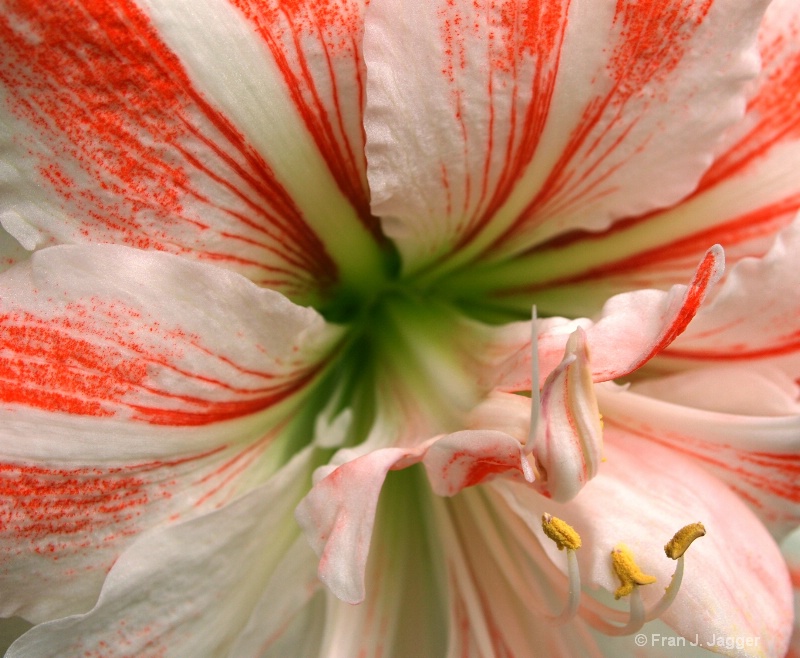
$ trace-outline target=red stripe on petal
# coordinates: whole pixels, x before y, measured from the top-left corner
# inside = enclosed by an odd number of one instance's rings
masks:
[[[305,387],[316,374],[319,366],[290,368],[280,373],[243,367],[201,345],[199,339],[140,317],[140,313],[123,305],[94,300],[86,304],[70,304],[63,315],[45,318],[26,312],[0,314],[0,398],[7,404],[19,404],[47,411],[98,417],[120,415],[158,425],[203,425],[254,413],[275,405]],[[183,363],[202,364],[202,372],[189,368]]]
[[[228,120],[203,97],[145,15],[130,1],[87,0],[70,3],[15,2],[0,21],[0,81],[10,89],[9,106],[14,116],[33,130],[33,139],[21,134],[31,158],[37,161],[39,174],[61,199],[62,205],[74,222],[72,240],[108,241],[223,261],[295,293],[313,286],[331,286],[338,269],[266,161]],[[243,249],[230,235],[257,247],[248,251],[251,260],[239,262]],[[52,230],[68,231],[64,225]]]
[[[370,211],[365,172],[363,124],[364,72],[361,50],[363,23],[361,3],[348,3],[331,0],[295,0],[263,3],[250,0],[234,0],[233,4],[251,21],[273,57],[299,114],[340,188],[356,210],[361,221],[376,238],[381,238],[379,223]],[[324,59],[324,64],[312,66],[312,60]],[[327,75],[316,78],[323,70]],[[346,86],[354,83],[353,90]]]
[[[620,158],[616,153],[636,125],[640,112],[626,112],[626,105],[639,96],[642,89],[662,85],[681,63],[695,33],[713,4],[712,0],[697,2],[690,0],[679,3],[663,0],[651,3],[644,9],[640,3],[627,0],[618,0],[613,23],[618,35],[605,71],[613,83],[607,94],[594,98],[588,103],[562,152],[536,197],[523,209],[518,218],[494,243],[489,250],[513,239],[520,231],[574,209],[577,204],[588,204],[617,190],[604,184],[621,168],[627,165],[646,144],[633,148],[626,157]]]

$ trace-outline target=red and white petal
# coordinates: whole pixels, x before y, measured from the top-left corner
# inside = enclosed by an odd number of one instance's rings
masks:
[[[35,620],[86,609],[94,600],[107,570],[135,536],[155,524],[173,522],[219,504],[254,484],[254,466],[264,475],[281,463],[269,450],[322,364],[331,332],[315,312],[295,306],[277,293],[262,289],[235,273],[168,255],[107,245],[90,247],[59,246],[36,252],[28,262],[6,271],[0,279],[0,495],[0,544],[4,589],[2,615],[19,614]]]
[[[359,48],[363,8],[360,1],[320,6],[308,3],[285,10],[276,2],[257,8],[242,0],[237,7],[223,0],[188,2],[78,0],[44,7],[37,3],[19,3],[7,9],[0,23],[0,83],[5,89],[0,131],[4,133],[3,181],[11,193],[7,203],[18,214],[17,231],[35,235],[38,246],[55,242],[110,242],[168,251],[218,263],[298,298],[312,298],[342,278],[355,282],[378,271],[375,222],[369,218],[360,133],[363,74]]]
[[[604,416],[606,429],[612,428],[665,446],[693,460],[727,483],[754,511],[778,538],[800,524],[800,484],[796,475],[800,470],[800,417],[796,414],[785,416],[753,416],[704,410],[702,401],[696,407],[674,404],[628,392],[600,390],[599,394],[600,406]],[[757,386],[758,382],[753,380],[750,385]]]
[[[687,331],[663,353],[666,367],[681,367],[712,363],[727,363],[746,364],[756,362],[769,362],[783,369],[794,378],[800,378],[800,269],[797,264],[800,247],[800,216],[793,224],[780,233],[772,248],[763,258],[747,258],[736,264],[731,270],[712,301],[701,309]]]
[[[602,458],[602,427],[594,388],[584,332],[579,328],[570,336],[562,363],[550,373],[542,388],[541,401],[541,426],[533,444],[533,454],[541,477],[537,481],[537,487],[547,496],[562,502],[573,499],[588,481],[596,475]]]
[[[506,303],[527,308],[533,295],[541,311],[550,314],[581,315],[593,312],[611,294],[640,287],[666,287],[690,274],[697,257],[712,243],[722,244],[732,264],[747,256],[760,256],[768,251],[777,232],[791,222],[800,206],[800,181],[796,174],[800,153],[800,116],[796,110],[800,100],[800,6],[792,0],[772,1],[759,33],[759,48],[764,68],[750,99],[745,118],[727,133],[724,147],[691,196],[670,210],[641,216],[602,235],[581,235],[564,243],[526,255],[504,278],[526,284],[504,294]]]
[[[568,521],[580,533],[584,546],[577,554],[585,585],[613,592],[619,585],[611,566],[610,551],[621,542],[629,547],[644,572],[656,576],[658,583],[640,590],[647,607],[659,599],[675,568],[675,563],[664,555],[663,546],[681,526],[701,520],[708,534],[693,544],[685,556],[685,574],[676,600],[661,618],[680,635],[707,644],[717,637],[761,637],[761,656],[784,656],[792,625],[791,587],[786,566],[779,549],[759,520],[728,487],[680,453],[641,439],[606,424],[606,459],[599,475],[588,484],[578,498],[564,505],[552,502],[548,511]],[[531,510],[530,491],[510,483],[497,483],[494,487],[505,487],[507,501],[521,516],[532,515],[531,524],[539,520]],[[549,540],[545,547],[554,562],[563,556]],[[726,654],[740,656],[733,647]]]
[[[296,610],[296,597],[307,593],[309,583],[303,570],[298,574],[275,573],[288,563],[284,560],[300,533],[292,517],[294,506],[308,488],[313,467],[312,450],[300,454],[262,486],[226,506],[183,523],[150,531],[123,553],[110,572],[96,606],[86,613],[38,625],[17,641],[7,655],[11,657],[83,655],[124,656],[156,656],[227,655],[265,591],[272,592],[271,618],[261,620],[266,628],[284,619],[284,612]],[[264,645],[277,638],[283,629],[272,628],[274,637],[264,636]],[[283,582],[284,588],[270,587],[273,577]]]
[[[595,382],[606,381],[624,376],[639,368],[670,345],[690,325],[709,291],[722,274],[724,263],[723,251],[717,246],[706,253],[689,285],[675,285],[667,292],[655,290],[639,290],[614,296],[606,302],[597,321],[581,319],[571,321],[561,318],[550,318],[540,321],[538,334],[539,384],[556,368],[562,357],[569,336],[579,327],[585,331],[588,350],[591,359],[592,377]],[[503,390],[512,391],[531,390],[531,341],[529,329],[520,323],[503,334],[505,348],[513,352],[499,370],[494,384]],[[511,337],[514,333],[518,338],[516,347]]]
[[[397,241],[409,270],[444,261],[457,249],[461,260],[482,255],[492,260],[518,253],[552,236],[575,228],[602,229],[614,220],[673,203],[692,190],[711,161],[714,148],[723,131],[743,115],[745,82],[758,72],[755,36],[766,3],[723,0],[660,2],[646,8],[635,2],[499,1],[458,4],[442,1],[405,3],[389,0],[369,4],[364,49],[368,70],[366,124],[368,172],[375,213],[383,217],[387,233]]]

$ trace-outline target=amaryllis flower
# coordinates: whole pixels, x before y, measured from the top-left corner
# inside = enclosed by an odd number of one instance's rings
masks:
[[[779,542],[798,525],[800,454],[800,219],[800,3],[789,0],[552,0],[79,0],[47,3],[7,0],[0,16],[0,256],[0,616],[24,618],[32,627],[13,644],[9,656],[578,656],[656,654],[684,645],[728,655],[783,656],[792,632],[792,585]]]

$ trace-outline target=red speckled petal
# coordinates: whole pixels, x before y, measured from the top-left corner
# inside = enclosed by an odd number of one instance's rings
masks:
[[[729,484],[755,512],[777,537],[781,537],[800,524],[800,418],[799,414],[766,416],[706,410],[701,401],[694,405],[679,404],[632,393],[604,391],[599,397],[606,427],[617,427],[629,434],[667,446],[697,462]],[[748,382],[752,397],[759,396],[759,382],[753,378]],[[643,387],[641,391],[658,394],[658,390]],[[680,386],[680,381],[668,381],[665,385]]]
[[[174,256],[108,245],[89,247],[60,246],[36,252],[29,262],[8,270],[0,278],[0,559],[4,581],[3,615],[20,614],[35,620],[88,608],[94,600],[100,583],[121,550],[139,533],[157,523],[172,521],[225,501],[240,488],[251,486],[252,466],[267,474],[272,467],[269,448],[323,361],[328,330],[316,312],[296,307],[277,293],[261,289],[240,275],[214,267],[188,262]]]
[[[606,425],[605,460],[599,473],[574,500],[564,504],[550,502],[547,511],[571,524],[581,536],[583,545],[577,553],[583,584],[588,590],[599,587],[612,592],[620,585],[611,567],[610,551],[621,542],[629,546],[643,571],[656,577],[657,583],[639,589],[647,608],[665,592],[676,564],[665,556],[663,546],[685,524],[701,521],[708,534],[694,542],[685,555],[685,574],[676,600],[661,618],[679,635],[706,645],[718,637],[759,637],[759,656],[779,658],[784,655],[792,628],[792,592],[788,571],[777,545],[759,520],[727,486],[684,455],[640,439],[614,426]],[[538,522],[538,507],[532,491],[513,483],[499,482],[494,485],[503,491],[510,506],[531,524]],[[541,539],[554,564],[564,564],[563,555],[552,542]],[[738,656],[747,654],[731,651],[725,655]]]
[[[748,258],[740,261],[733,267],[712,301],[701,309],[688,329],[663,353],[663,363],[669,367],[689,367],[711,363],[739,363],[768,362],[783,369],[795,379],[800,379],[800,268],[797,263],[800,252],[800,217],[792,225],[780,233],[772,249],[762,258]]]
[[[543,313],[581,315],[594,312],[610,295],[634,288],[665,287],[689,275],[699,254],[716,242],[724,247],[729,264],[748,256],[762,256],[770,247],[777,232],[791,222],[800,206],[800,179],[796,174],[800,159],[800,72],[800,4],[792,0],[772,1],[758,37],[764,68],[748,104],[746,117],[726,135],[724,149],[704,176],[695,192],[672,209],[646,215],[614,227],[608,234],[600,235],[583,234],[561,245],[531,252],[517,265],[514,278],[529,285],[506,295],[506,302],[526,308],[534,297]]]
[[[10,191],[2,224],[30,248],[56,242],[110,242],[171,252],[221,264],[298,299],[314,300],[341,279],[357,280],[377,268],[376,225],[368,214],[361,131],[360,3],[268,3],[255,9],[244,0],[236,8],[223,0],[187,2],[77,0],[59,3],[14,2],[0,20],[0,86],[5,87],[0,116],[4,187]]]
[[[312,466],[309,452],[303,452],[275,475],[268,483],[226,506],[192,520],[166,528],[158,528],[143,536],[121,556],[110,572],[96,606],[88,613],[39,625],[15,643],[8,657],[100,656],[118,658],[126,656],[148,656],[175,657],[228,655],[260,597],[267,592],[272,596],[270,614],[261,620],[266,636],[260,652],[240,655],[262,655],[269,645],[270,629],[273,642],[285,629],[280,626],[286,612],[296,608],[295,596],[304,593],[309,584],[305,569],[290,575],[280,572],[292,563],[284,559],[294,546],[299,531],[292,518],[292,509],[309,485]],[[309,549],[298,551],[313,564]],[[283,579],[283,589],[275,587],[273,581]]]
[[[605,0],[491,0],[469,3],[378,0],[368,6],[364,53],[368,68],[366,124],[368,171],[375,213],[383,217],[387,233],[397,241],[408,268],[450,267],[469,258],[496,259],[516,254],[554,235],[576,228],[602,229],[616,219],[673,203],[695,188],[723,131],[743,115],[745,82],[757,73],[756,31],[766,3],[737,0],[689,0],[643,3]]]
[[[569,320],[562,318],[541,319],[538,334],[538,347],[540,386],[561,360],[569,336],[579,327],[585,329],[593,380],[597,382],[619,378],[631,373],[659,354],[689,327],[709,291],[722,274],[724,260],[721,248],[710,249],[698,267],[690,285],[674,285],[670,291],[642,290],[620,294],[608,300],[596,322],[587,319]],[[506,348],[510,352],[515,351],[500,369],[495,385],[506,391],[531,391],[531,343],[529,326],[525,323],[512,329],[518,338],[516,346],[510,336],[506,336]]]

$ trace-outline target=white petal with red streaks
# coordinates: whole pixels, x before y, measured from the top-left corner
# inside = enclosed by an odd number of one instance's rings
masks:
[[[712,301],[700,311],[688,329],[663,355],[671,360],[675,359],[678,364],[729,363],[744,364],[766,360],[783,369],[793,377],[800,377],[800,268],[797,263],[800,252],[800,216],[792,224],[779,234],[771,250],[762,259],[750,258],[742,260],[733,267]]]
[[[766,3],[729,0],[661,2],[645,7],[633,2],[550,2],[412,3],[388,0],[368,6],[364,53],[368,66],[366,124],[368,170],[375,212],[385,218],[386,231],[397,240],[408,267],[415,269],[461,249],[463,258],[482,254],[491,259],[519,252],[555,234],[579,227],[597,230],[619,218],[673,203],[691,191],[708,165],[722,132],[744,114],[744,84],[758,72],[755,34]]]
[[[43,7],[37,3],[15,5],[0,21],[4,101],[0,125],[4,145],[2,179],[9,189],[8,206],[20,216],[19,226],[35,227],[37,243],[103,241],[164,250],[216,262],[296,297],[314,299],[340,278],[377,272],[377,251],[366,214],[352,205],[366,206],[362,163],[358,163],[360,103],[357,93],[350,93],[360,75],[356,39],[361,27],[359,4],[342,9],[341,29],[322,30],[326,19],[310,11],[293,25],[316,55],[305,61],[309,78],[296,81],[297,73],[281,69],[281,56],[293,60],[284,19],[267,10],[253,18],[283,34],[272,54],[244,14],[226,3],[150,3],[147,12],[130,0],[112,5],[101,0],[86,0]],[[343,232],[352,240],[350,246],[340,243]]]
[[[675,285],[667,292],[655,290],[640,290],[615,296],[607,301],[597,321],[582,319],[570,321],[563,318],[549,318],[541,321],[538,333],[539,386],[560,361],[569,336],[580,326],[586,333],[586,340],[591,361],[592,377],[595,382],[610,380],[629,374],[660,353],[684,331],[698,312],[708,292],[720,277],[725,266],[722,250],[716,247],[708,251],[689,285]],[[531,378],[530,329],[521,323],[502,335],[503,345],[511,353],[506,362],[499,370],[495,384],[504,390],[515,391],[531,390]],[[517,345],[510,337],[517,334]]]
[[[788,572],[777,545],[757,518],[727,486],[688,459],[674,451],[606,426],[606,459],[599,475],[586,486],[580,496],[566,504],[549,503],[549,512],[569,522],[581,536],[583,547],[577,553],[583,581],[590,589],[600,587],[612,592],[620,585],[611,567],[610,551],[620,543],[627,544],[644,572],[656,576],[657,583],[640,588],[646,606],[652,606],[665,590],[676,564],[665,556],[663,546],[685,524],[701,521],[708,533],[693,544],[685,555],[685,572],[678,597],[661,618],[680,635],[707,644],[717,637],[761,637],[758,655],[777,658],[784,653],[792,627],[791,587]],[[529,490],[500,482],[513,509],[534,523],[538,521]],[[549,540],[544,546],[555,564],[563,564],[563,556]],[[732,646],[724,654],[745,657],[753,654]]]
[[[194,514],[253,484],[249,468],[256,464],[265,474],[276,465],[268,450],[321,364],[329,331],[315,311],[296,307],[276,292],[263,290],[237,274],[166,255],[107,245],[90,247],[58,246],[35,253],[31,260],[6,271],[0,279],[0,444],[2,455],[2,562],[8,595],[3,597],[3,614],[21,614],[37,620],[91,606],[105,573],[124,546],[147,527]],[[26,583],[35,572],[35,585]]]
[[[110,572],[96,606],[90,612],[38,625],[15,643],[8,655],[17,658],[75,655],[133,656],[227,656],[265,591],[272,593],[271,618],[262,620],[266,633],[262,650],[279,637],[284,613],[298,608],[294,597],[310,585],[304,572],[289,575],[278,570],[292,564],[286,558],[300,532],[292,518],[293,507],[308,487],[313,465],[310,450],[300,454],[266,484],[218,510],[172,527],[155,529],[143,537],[121,556]],[[282,589],[270,586],[273,578],[286,584]]]
[[[642,216],[603,235],[585,235],[568,243],[530,253],[503,274],[508,286],[517,289],[512,303],[525,307],[533,293],[541,310],[549,314],[585,314],[598,307],[610,295],[630,288],[665,287],[689,274],[696,259],[710,244],[720,243],[731,264],[746,256],[760,256],[767,252],[777,231],[789,224],[800,207],[800,180],[796,174],[800,153],[800,115],[796,110],[800,101],[800,5],[792,0],[772,1],[758,35],[763,68],[749,101],[746,116],[725,135],[725,145],[694,193],[672,209]]]
[[[724,481],[745,500],[776,536],[781,536],[800,523],[800,484],[797,475],[800,471],[800,416],[796,414],[780,416],[748,415],[704,410],[702,401],[695,406],[674,404],[628,392],[600,390],[600,407],[608,427],[622,428],[632,436],[637,436],[665,445],[700,464]],[[751,379],[750,386],[757,387],[759,381]],[[758,398],[760,394],[756,389],[751,395]]]

